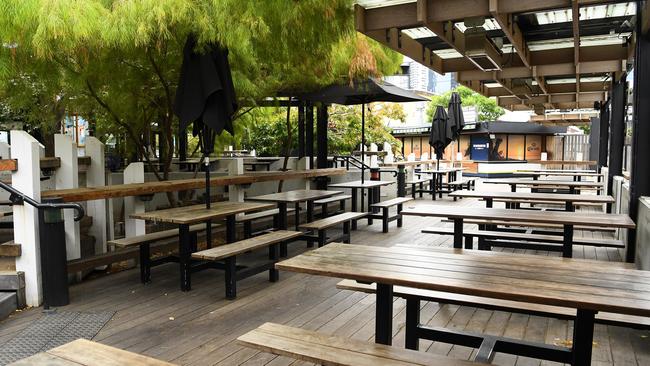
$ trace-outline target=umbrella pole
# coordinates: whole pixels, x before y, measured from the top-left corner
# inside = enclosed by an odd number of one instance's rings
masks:
[[[211,151],[213,143],[211,136],[211,132],[208,126],[204,125],[203,130],[204,154],[203,161],[204,159],[205,179],[205,191],[206,209],[211,209],[210,174],[210,168],[209,155]],[[206,223],[206,240],[207,248],[212,248],[212,223],[210,219]]]
[[[365,123],[365,104],[362,104],[362,136],[361,157],[361,181],[363,185],[365,178]]]

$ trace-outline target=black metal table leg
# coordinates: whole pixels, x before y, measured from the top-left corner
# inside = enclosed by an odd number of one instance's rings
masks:
[[[563,235],[563,257],[567,258],[571,258],[572,256],[572,250],[574,229],[573,225],[569,225],[565,224],[564,226]]]
[[[181,291],[191,291],[191,252],[190,248],[191,242],[189,226],[188,224],[181,224],[179,227],[179,254],[180,276],[180,285]]]
[[[374,213],[374,209],[372,206],[372,204],[376,203],[374,202],[375,196],[374,192],[374,188],[368,188],[367,193],[368,191],[368,195],[367,212],[371,214]],[[373,223],[373,219],[371,215],[369,215],[367,219],[368,225],[372,225]]]
[[[294,215],[295,225],[295,230],[298,231],[299,231],[300,218],[300,204],[301,203],[297,202],[295,204],[295,211]]]
[[[150,244],[142,244],[139,249],[140,251],[140,257],[139,259],[140,263],[140,269],[141,283],[145,284],[151,281],[150,268]]]
[[[493,206],[493,199],[491,198],[487,198],[485,199],[486,207],[487,208],[492,208]]]
[[[417,334],[417,329],[420,324],[420,299],[413,297],[408,297],[406,300],[406,313],[405,336],[405,348],[413,350],[419,350],[419,338]]]
[[[375,338],[375,342],[380,344],[391,345],[392,343],[392,328],[393,306],[393,286],[379,283],[377,283],[376,300]]]
[[[442,174],[438,174],[438,182],[439,180],[438,190],[439,198],[443,199],[442,198],[443,190],[442,188],[443,186]]]
[[[587,366],[591,365],[593,338],[595,311],[578,309],[576,318],[574,323],[573,340],[573,345],[572,349],[573,355],[573,366]]]
[[[566,201],[565,206],[565,210],[568,212],[574,212],[575,210],[575,208],[572,201]]]
[[[269,259],[273,261],[277,261],[279,258],[279,244],[272,244],[269,248]],[[269,270],[269,281],[272,282],[277,282],[279,279],[279,271],[274,267],[276,266],[272,266]]]
[[[209,219],[206,223],[206,241],[207,247],[208,249],[212,248],[212,242],[213,244],[212,237],[212,221],[210,220]]]
[[[313,221],[314,201],[312,200],[310,200],[306,202],[307,209],[306,216],[306,218],[307,222],[311,222]]]
[[[516,184],[512,184],[510,186],[511,188],[511,192],[516,192]]]
[[[278,218],[278,229],[282,230],[286,230],[288,225],[287,223],[288,219],[287,208],[287,202],[278,202],[278,211],[279,209]],[[283,242],[280,246],[280,257],[287,257],[287,243]]]
[[[406,175],[405,168],[402,164],[398,166],[397,179],[397,193],[398,197],[405,197],[406,195]]]
[[[235,215],[231,215],[226,217],[226,242],[228,243],[232,243],[236,241],[236,220]]]
[[[236,258],[237,257],[233,256],[225,259],[225,290],[227,299],[231,300],[236,298]]]
[[[461,249],[463,246],[463,218],[454,218],[454,248]]]
[[[437,174],[433,174],[430,183],[431,188],[432,200],[436,200],[437,188],[437,179],[438,175]]]
[[[351,211],[354,212],[359,212],[358,209],[358,193],[356,188],[352,188],[351,191]],[[352,225],[352,229],[355,230],[357,229],[357,221],[353,219]]]

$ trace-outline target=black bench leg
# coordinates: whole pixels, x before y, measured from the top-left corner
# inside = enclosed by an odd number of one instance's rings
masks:
[[[321,247],[325,245],[326,243],[326,229],[323,229],[318,231],[318,247]]]
[[[403,218],[401,214],[403,207],[403,205],[402,204],[398,204],[397,207],[397,227],[402,227],[403,222]]]
[[[321,216],[322,218],[326,218],[328,215],[328,205],[327,203],[323,203],[322,205],[321,203]]]
[[[346,212],[346,200],[342,199],[344,200],[340,200],[339,204],[339,208],[341,212]]]
[[[344,243],[348,243],[348,245],[351,241],[351,220],[343,223]]]
[[[297,203],[295,205],[295,213],[294,217],[295,223],[295,230],[298,231],[299,231],[300,218],[300,205],[301,204]]]
[[[473,249],[473,236],[468,235],[468,236],[465,237],[465,249]]]
[[[412,198],[415,199],[416,199],[416,184],[412,184],[411,186],[412,192]]]
[[[419,184],[420,188],[420,190],[419,195],[421,199],[423,197],[424,185],[421,181]],[[414,196],[413,198],[415,198]]]
[[[417,335],[420,322],[420,300],[409,296],[406,300],[406,313],[405,336],[405,348],[413,350],[419,350],[419,339]]]
[[[249,221],[245,221],[243,225],[244,231],[244,238],[246,239],[251,238],[252,234],[252,223],[249,219]],[[274,219],[275,221],[275,216]]]
[[[276,262],[279,258],[279,244],[272,244],[269,248],[269,259],[274,262]],[[272,282],[277,282],[279,279],[279,271],[274,267],[276,266],[272,266],[269,270],[269,281]]]
[[[236,299],[236,255],[225,259],[225,277],[226,299]]]
[[[150,261],[150,244],[141,244],[139,248],[140,254],[140,269],[141,283],[145,284],[151,281],[150,268],[151,270]]]
[[[389,231],[388,224],[389,226],[389,208],[387,207],[383,207],[382,210],[382,232],[384,233],[388,233]]]

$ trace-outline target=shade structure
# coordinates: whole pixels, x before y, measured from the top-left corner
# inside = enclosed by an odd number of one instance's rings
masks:
[[[462,102],[460,96],[456,91],[451,94],[448,110],[448,122],[450,126],[452,135],[452,140],[458,139],[465,125],[464,121],[464,117],[462,109]]]
[[[350,83],[331,85],[313,93],[305,94],[300,97],[303,101],[318,102],[328,104],[355,105],[362,104],[362,113],[361,160],[364,161],[365,145],[365,104],[373,102],[396,102],[394,103],[425,101],[430,100],[410,91],[398,87],[392,84],[376,78],[369,78],[367,79]],[[364,181],[364,175],[365,169],[364,164],[362,164],[361,180]]]
[[[432,121],[432,125],[430,131],[429,144],[434,148],[438,162],[438,167],[440,158],[444,153],[445,148],[453,141],[453,134],[452,129],[449,123],[449,118],[443,106],[437,106]]]
[[[183,60],[175,101],[174,110],[180,121],[179,127],[181,131],[185,131],[189,124],[193,122],[193,132],[194,136],[200,135],[201,147],[205,164],[206,192],[206,208],[210,208],[210,180],[209,155],[213,152],[215,136],[221,133],[225,130],[233,134],[232,118],[238,108],[228,57],[228,50],[217,44],[210,44],[199,49],[195,35],[189,35],[184,47]],[[211,245],[211,223],[208,221],[206,230],[208,247]]]

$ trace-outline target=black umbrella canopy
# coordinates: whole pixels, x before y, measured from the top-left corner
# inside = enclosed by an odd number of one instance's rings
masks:
[[[464,121],[464,117],[462,109],[462,102],[460,97],[457,92],[453,92],[451,96],[448,108],[448,112],[449,124],[451,128],[452,136],[453,140],[458,139],[465,125]]]
[[[429,139],[429,144],[434,148],[438,161],[442,157],[444,150],[452,141],[451,129],[448,122],[449,121],[446,110],[441,106],[437,106],[434,116],[433,116]]]
[[[379,79],[369,78],[365,80],[348,83],[332,85],[324,88],[316,92],[302,95],[300,99],[313,102],[320,102],[328,104],[356,105],[374,102],[405,102],[428,101],[429,99],[420,96],[410,91],[398,87],[392,84]]]
[[[429,101],[428,99],[384,81],[380,79],[372,78],[351,83],[332,85],[313,93],[302,95],[300,99],[313,102],[321,102],[327,104],[356,105],[377,102],[393,102],[397,103],[406,102]],[[361,159],[364,160],[365,138],[365,105],[362,110],[362,142]],[[364,166],[362,165],[361,181],[364,182]]]
[[[175,101],[174,112],[179,117],[181,130],[185,130],[190,123],[194,122],[193,135],[203,134],[202,149],[204,154],[211,154],[213,146],[213,134],[219,135],[224,129],[233,134],[232,118],[238,107],[228,59],[228,50],[216,44],[207,45],[204,50],[197,51],[197,42],[195,36],[189,35],[184,48],[182,68]]]

